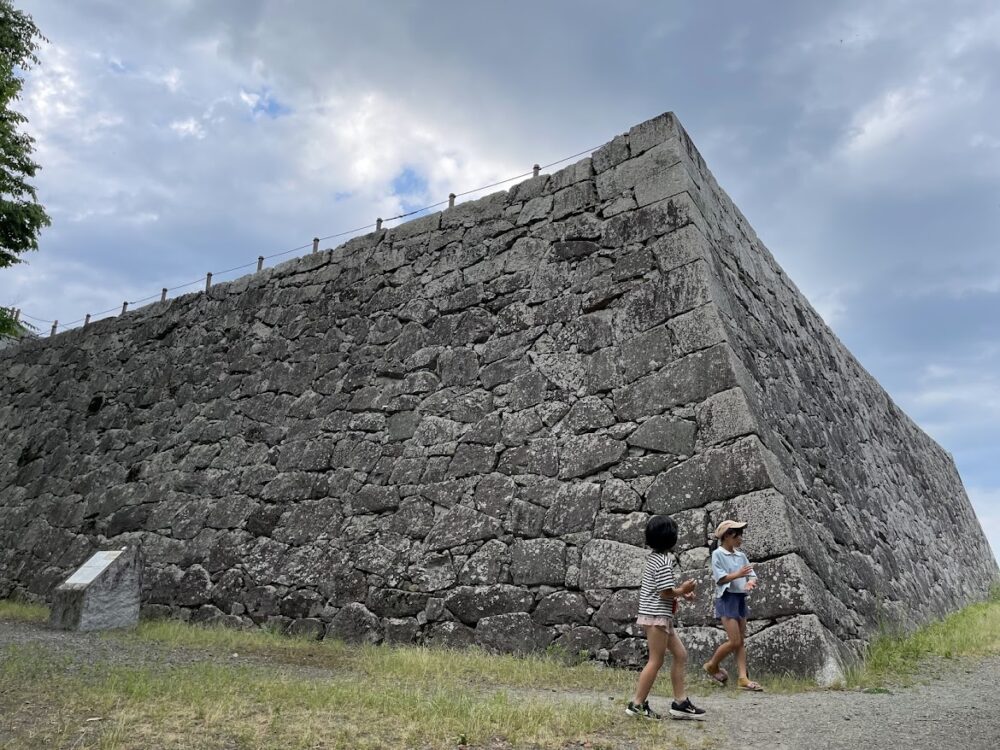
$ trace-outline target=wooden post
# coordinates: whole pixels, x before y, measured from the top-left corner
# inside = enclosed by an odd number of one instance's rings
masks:
[[[89,325],[91,316],[90,313],[87,313],[84,320],[83,327],[85,330]]]
[[[383,220],[380,216],[376,221],[376,231],[380,231],[382,228]]]
[[[167,288],[162,288],[160,302],[165,302],[167,298],[168,290]]]
[[[533,178],[537,178],[539,176],[540,172],[540,165],[536,164],[534,165],[533,166]]]
[[[312,241],[312,253],[314,254],[318,252],[319,248],[319,243],[320,241],[318,237],[314,237]]]
[[[258,256],[257,268],[257,272],[260,272],[262,270],[265,258],[263,257],[265,256]]]
[[[126,312],[128,307],[128,301],[124,301],[123,304],[121,313],[123,316]]]
[[[50,334],[50,336],[54,336],[56,333],[58,324],[57,320],[53,322]]]
[[[212,273],[208,272],[206,275],[206,282],[205,291],[207,292],[210,290],[212,282]]]
[[[449,198],[448,207],[452,209],[455,205],[456,196],[453,192],[449,194]]]
[[[15,309],[14,311],[13,318],[15,323],[18,323],[20,318],[21,310],[19,309]]]

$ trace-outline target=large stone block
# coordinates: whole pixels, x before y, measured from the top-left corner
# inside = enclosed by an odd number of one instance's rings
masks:
[[[680,420],[663,416],[656,416],[646,421],[634,432],[627,439],[627,444],[655,451],[683,455],[690,455],[694,452],[695,434],[695,424],[686,420]]]
[[[597,196],[602,200],[610,200],[628,192],[642,190],[644,197],[648,197],[653,186],[681,182],[686,174],[686,168],[682,161],[681,145],[676,138],[659,144],[640,156],[622,162],[613,168],[598,175],[596,179]],[[643,203],[642,206],[668,197],[682,191],[683,187]]]
[[[648,551],[642,548],[606,539],[595,539],[584,545],[581,560],[580,588],[585,589],[600,589],[635,588],[639,587]]]
[[[556,648],[563,650],[570,658],[580,656],[593,658],[602,650],[607,648],[609,644],[609,639],[600,629],[589,626],[579,626],[570,629],[555,639],[552,645]]]
[[[651,485],[646,495],[646,506],[652,513],[669,514],[689,508],[701,507],[712,501],[726,499],[771,486],[773,482],[769,474],[763,453],[766,450],[756,437],[752,436],[724,448],[713,449],[697,455],[659,475]]]
[[[643,498],[622,479],[610,479],[603,483],[601,498],[601,507],[607,511],[620,512],[635,511],[640,509]]]
[[[122,549],[97,552],[54,590],[49,623],[54,627],[69,630],[88,631],[134,627],[138,624],[142,583],[143,558],[137,546]]]
[[[579,624],[584,624],[588,622],[591,610],[584,596],[580,592],[558,591],[542,599],[536,607],[532,615],[536,622],[545,625],[557,625],[574,623]]]
[[[540,626],[533,621],[529,615],[522,613],[510,613],[486,617],[480,620],[475,630],[475,643],[486,650],[505,653],[528,653],[544,649],[552,641],[553,631],[549,628]]]
[[[688,665],[696,670],[700,670],[702,665],[708,661],[713,655],[718,646],[728,639],[722,628],[713,627],[686,626],[677,628],[677,633],[683,643],[688,653]],[[757,667],[756,663],[751,663],[751,667],[757,674]],[[731,670],[735,681],[735,670]]]
[[[566,571],[566,543],[555,539],[531,539],[515,541],[511,549],[511,562],[510,571],[513,583],[523,585],[537,585],[541,584],[560,585],[564,582]]]
[[[475,587],[461,586],[455,588],[445,598],[445,607],[460,620],[469,625],[475,625],[481,618],[499,614],[518,612],[528,612],[533,604],[533,596],[523,588],[506,584],[498,584],[490,586],[479,586]]]
[[[546,514],[543,529],[546,533],[554,536],[592,530],[595,518],[599,508],[601,491],[600,486],[594,483],[573,483],[560,486],[553,501]]]
[[[436,523],[427,536],[425,543],[429,550],[442,550],[462,545],[470,542],[494,538],[500,534],[500,523],[497,519],[461,505],[456,505]]]
[[[575,433],[586,432],[610,426],[615,423],[615,418],[610,409],[597,397],[587,397],[576,402],[570,409],[563,423],[566,428]]]
[[[623,378],[627,384],[642,376],[655,371],[669,363],[674,357],[670,333],[668,327],[660,326],[639,334],[622,342],[620,346],[620,354]]]
[[[718,345],[704,351],[695,352],[672,363],[657,373],[649,375],[614,391],[615,406],[618,417],[623,420],[634,420],[659,413],[672,406],[700,402],[717,392],[736,386],[736,374],[732,359],[732,352],[727,345]]]
[[[759,585],[747,599],[754,619],[775,619],[786,616],[811,613],[816,615],[826,627],[838,631],[843,631],[848,619],[840,614],[841,606],[836,603],[823,582],[799,555],[793,553],[754,564],[754,570],[759,578]]]
[[[628,211],[612,218],[605,225],[601,240],[603,246],[616,247],[643,242],[666,235],[673,231],[694,223],[705,232],[705,220],[700,210],[688,194],[684,192],[660,202],[635,210]]]
[[[535,474],[552,477],[557,475],[559,464],[559,448],[557,442],[553,439],[532,439],[528,444],[507,449],[501,454],[497,467],[497,471],[508,474]]]
[[[702,442],[708,445],[722,443],[741,436],[757,433],[761,431],[761,426],[741,388],[733,388],[711,396],[696,407],[699,436]]]
[[[604,601],[593,617],[593,624],[607,634],[617,635],[628,634],[642,631],[635,623],[638,614],[639,590],[618,590]]]
[[[695,308],[668,321],[667,325],[673,333],[676,344],[676,349],[679,354],[686,354],[722,343],[728,340],[725,324],[715,303],[710,302]]]
[[[430,594],[402,590],[390,589],[375,589],[368,597],[367,606],[370,611],[383,617],[397,618],[415,615],[424,609],[429,598]]]
[[[650,249],[661,272],[666,272],[697,261],[711,262],[711,244],[703,232],[694,225],[688,225],[670,233],[650,244]]]
[[[636,156],[659,144],[675,138],[685,139],[686,135],[673,113],[667,112],[630,128],[628,138],[631,155]]]
[[[337,612],[327,629],[326,637],[354,643],[377,643],[383,639],[383,627],[380,619],[362,604],[354,602],[346,605]]]
[[[645,528],[649,519],[649,514],[635,512],[633,513],[602,513],[598,515],[594,527],[594,534],[596,538],[610,539],[634,546],[641,547],[645,542]]]
[[[602,435],[585,434],[568,439],[562,450],[560,458],[560,477],[566,479],[588,476],[611,466],[618,462],[627,453],[627,446],[621,441]]]
[[[640,669],[648,660],[648,644],[645,638],[639,637],[628,637],[620,640],[611,648],[609,655],[609,663],[615,666],[632,669]]]
[[[430,627],[424,641],[427,646],[450,648],[459,648],[471,646],[475,641],[475,630],[458,622],[451,621],[433,623]]]
[[[826,628],[815,615],[806,614],[789,619],[765,629],[747,639],[748,659],[761,674],[789,674],[809,677],[825,687],[844,681],[846,670],[856,662],[851,652]]]

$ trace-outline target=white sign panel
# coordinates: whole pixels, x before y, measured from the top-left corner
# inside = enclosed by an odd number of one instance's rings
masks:
[[[124,550],[114,550],[112,551],[101,551],[96,553],[79,568],[74,573],[65,583],[67,585],[84,585],[89,584],[95,580],[113,561],[121,555]]]

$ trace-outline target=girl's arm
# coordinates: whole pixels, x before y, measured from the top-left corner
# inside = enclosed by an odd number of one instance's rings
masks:
[[[695,590],[696,584],[693,579],[688,579],[679,586],[671,588],[660,590],[659,594],[662,599],[670,600],[680,598]]]
[[[738,570],[730,574],[724,575],[716,580],[718,584],[728,583],[740,578],[749,577],[757,577],[754,573],[751,565],[747,564],[742,567]]]

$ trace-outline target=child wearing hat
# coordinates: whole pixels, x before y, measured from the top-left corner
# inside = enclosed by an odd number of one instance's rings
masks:
[[[703,665],[705,670],[714,681],[724,685],[728,679],[728,673],[721,666],[721,661],[734,652],[739,675],[738,684],[741,689],[752,691],[763,691],[762,686],[748,678],[745,643],[747,618],[749,613],[746,601],[747,595],[757,584],[757,578],[746,555],[739,549],[747,523],[728,519],[721,522],[715,530],[718,546],[711,555],[711,574],[716,585],[715,614],[724,627],[728,640],[717,648],[710,661]]]

